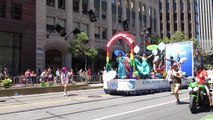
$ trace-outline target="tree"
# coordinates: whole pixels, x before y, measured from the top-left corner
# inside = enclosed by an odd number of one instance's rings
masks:
[[[193,41],[193,48],[196,49],[198,48],[199,43],[197,39],[195,38],[190,38],[189,42],[190,41]]]
[[[166,43],[164,44],[179,42],[189,41],[193,41],[193,47],[194,49],[198,49],[199,43],[197,39],[196,38],[192,38],[188,39],[184,34],[184,33],[178,31],[176,32],[172,35],[171,39],[170,39],[167,37],[161,38],[158,36],[156,36],[152,37],[153,41],[158,44],[161,42]]]
[[[165,43],[169,43],[170,41],[171,40],[167,37],[161,38],[161,37],[157,35],[158,36],[153,36],[152,39],[153,43],[158,44],[162,42]]]
[[[74,56],[78,56],[82,55],[87,57],[93,59],[97,56],[98,52],[96,49],[91,47],[88,43],[89,42],[88,38],[87,33],[83,32],[79,32],[81,33],[76,34],[73,40],[71,40],[70,45],[68,49],[68,52],[72,54]]]
[[[171,36],[170,43],[178,42],[189,41],[188,38],[187,40],[185,35],[183,35],[185,34],[179,31],[178,31],[176,32]]]

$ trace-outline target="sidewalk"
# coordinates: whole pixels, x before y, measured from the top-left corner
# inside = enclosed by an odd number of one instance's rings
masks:
[[[0,88],[0,97],[7,96],[16,96],[20,95],[37,94],[45,93],[56,92],[63,92],[63,86],[60,84],[56,84],[58,85],[47,87],[42,87],[38,85],[30,86],[20,87],[20,86],[18,87],[16,86],[4,89],[2,88]],[[67,88],[68,91],[78,90],[91,89],[99,88],[103,88],[103,84],[88,84],[84,82],[80,82],[82,83],[70,84],[68,85]]]

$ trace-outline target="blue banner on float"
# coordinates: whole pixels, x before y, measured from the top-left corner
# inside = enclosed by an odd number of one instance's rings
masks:
[[[180,63],[182,70],[182,72],[188,76],[192,77],[194,76],[193,65],[193,42],[191,41],[189,42],[184,42],[168,44],[166,46],[166,70],[168,71],[170,63],[170,61],[169,61],[171,56],[173,57],[173,61],[174,60],[179,63]]]

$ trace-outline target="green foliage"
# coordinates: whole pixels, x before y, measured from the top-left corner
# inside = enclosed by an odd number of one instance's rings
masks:
[[[198,47],[199,43],[197,39],[195,38],[190,38],[189,42],[190,41],[193,41],[193,48],[196,49]]]
[[[153,36],[152,39],[155,44],[158,44],[162,42],[165,43],[169,43],[170,41],[171,40],[167,37],[161,38],[161,37],[157,35],[158,36]]]
[[[164,44],[170,43],[170,39],[168,37],[164,37],[159,43],[161,42],[166,43]]]
[[[9,88],[12,82],[12,79],[10,78],[4,78],[6,79],[2,80],[2,86],[5,88]]]
[[[98,52],[95,48],[92,48],[92,47],[88,45],[88,38],[87,33],[83,32],[82,32],[78,34],[73,38],[75,39],[71,40],[70,45],[69,49],[68,47],[68,52],[75,56],[85,55],[86,56],[93,59],[97,56]]]
[[[178,31],[174,33],[171,37],[170,42],[172,43],[177,42],[181,42],[188,41],[186,38],[186,37],[183,32]]]
[[[47,82],[42,81],[40,84],[41,87],[48,87],[49,85],[49,83]]]
[[[199,44],[197,39],[196,38],[192,38],[188,39],[184,34],[184,33],[178,31],[174,33],[171,37],[171,39],[167,38],[169,37],[160,38],[159,36],[155,36],[151,38],[153,39],[155,43],[159,44],[161,42],[165,43],[165,44],[178,42],[193,41],[193,47],[195,50],[198,46],[198,44]]]

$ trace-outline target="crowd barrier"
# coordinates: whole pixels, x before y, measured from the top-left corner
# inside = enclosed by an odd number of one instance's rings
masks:
[[[21,84],[21,85],[24,84],[28,85],[35,84],[40,84],[43,80],[44,82],[53,81],[55,83],[61,83],[60,78],[61,77],[54,76],[50,77],[46,76],[48,77],[34,76],[17,76],[13,77],[9,77],[12,79],[12,85]],[[75,75],[71,77],[70,75],[69,79],[70,83],[84,82],[89,83],[102,83],[102,76],[98,75],[92,75],[89,77],[79,75]]]

